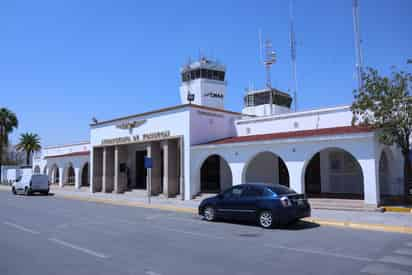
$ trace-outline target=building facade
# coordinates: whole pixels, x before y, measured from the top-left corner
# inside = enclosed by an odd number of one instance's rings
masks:
[[[49,180],[51,184],[57,185],[60,187],[69,186],[73,186],[77,188],[90,186],[90,175],[89,171],[90,157],[90,141],[80,143],[46,147],[40,152],[35,153],[33,157],[33,174],[45,174],[49,175]]]
[[[224,99],[226,91],[225,66],[202,57],[199,61],[186,65],[181,69],[180,105],[124,117],[96,122],[90,125],[90,142],[72,145],[47,147],[35,161],[34,171],[48,174],[52,182],[63,186],[72,184],[76,187],[87,186],[91,192],[112,192],[121,193],[140,189],[153,194],[190,200],[201,194],[216,193],[234,185],[253,182],[271,184],[280,183],[310,196],[355,199],[363,199],[365,204],[379,205],[385,197],[400,196],[403,191],[403,159],[398,148],[385,146],[379,143],[376,130],[352,126],[352,113],[349,106],[344,106],[299,112],[290,112],[291,98],[288,94],[275,89],[248,91],[244,99],[245,104],[241,113],[224,110]],[[153,160],[151,170],[145,169],[145,158]]]

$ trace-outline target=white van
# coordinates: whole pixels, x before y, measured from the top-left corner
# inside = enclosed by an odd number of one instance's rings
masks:
[[[32,175],[26,175],[22,174],[24,175],[17,181],[12,185],[12,190],[13,194],[22,193],[26,195],[30,195],[36,192],[42,193],[43,194],[48,195],[49,191],[49,183],[48,176],[46,175],[38,175],[40,174]]]

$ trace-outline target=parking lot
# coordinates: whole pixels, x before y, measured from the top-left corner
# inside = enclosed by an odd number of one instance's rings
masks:
[[[412,235],[326,227],[304,222],[288,227],[265,230],[253,224],[239,224],[223,222],[208,223],[191,214],[172,212],[150,209],[102,204],[80,201],[67,200],[51,196],[14,196],[9,192],[0,192],[0,274],[202,274],[410,274],[412,270]]]

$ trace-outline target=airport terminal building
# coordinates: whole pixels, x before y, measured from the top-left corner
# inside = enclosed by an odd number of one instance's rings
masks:
[[[268,89],[248,91],[244,98],[244,105],[241,113],[224,110],[226,87],[225,65],[203,58],[183,67],[181,71],[180,105],[124,117],[96,122],[90,125],[90,141],[79,144],[50,147],[45,148],[42,153],[35,156],[33,168],[35,173],[48,173],[52,182],[61,186],[72,185],[78,188],[87,188],[92,192],[111,192],[122,193],[137,190],[147,191],[149,181],[151,194],[190,200],[200,195],[219,192],[233,185],[256,182],[270,184],[281,183],[310,196],[359,199],[370,205],[379,205],[383,198],[402,195],[403,189],[403,158],[398,148],[385,146],[378,142],[376,130],[351,125],[352,113],[349,106],[343,106],[298,112],[291,112],[292,99],[287,93],[274,89]],[[144,165],[144,157],[151,157],[153,166],[149,175]]]

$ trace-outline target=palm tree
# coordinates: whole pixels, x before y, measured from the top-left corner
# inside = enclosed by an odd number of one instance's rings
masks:
[[[33,152],[38,152],[41,148],[40,142],[40,138],[37,134],[29,133],[25,133],[21,134],[19,143],[16,145],[16,149],[20,151],[24,151],[26,154],[26,164],[30,166],[30,157]]]
[[[18,121],[16,116],[13,112],[6,108],[0,108],[0,181],[1,179],[1,167],[3,163],[3,161],[4,149],[8,147],[9,141],[8,136],[14,129],[18,127]]]

